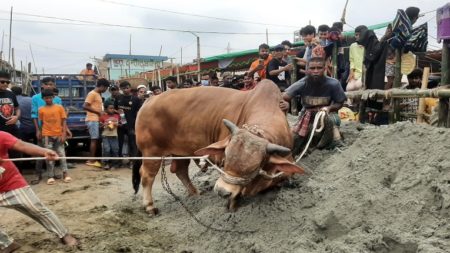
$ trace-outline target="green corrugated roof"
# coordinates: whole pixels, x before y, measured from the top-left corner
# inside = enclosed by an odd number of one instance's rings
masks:
[[[218,55],[210,57],[207,57],[202,60],[202,62],[209,62],[222,60],[226,59],[239,57],[248,55],[258,53],[258,49],[251,49],[247,50]],[[371,30],[375,30],[384,28],[388,26],[391,22],[387,22],[379,24],[370,26],[367,27]],[[354,35],[354,31],[346,31],[348,32],[344,32],[344,35],[350,36]],[[304,45],[303,41],[299,41],[301,42],[294,43],[293,46],[296,47]]]

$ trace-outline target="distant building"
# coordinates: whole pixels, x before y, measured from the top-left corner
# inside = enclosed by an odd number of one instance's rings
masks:
[[[97,65],[99,69],[100,75],[105,77],[111,80],[120,80],[118,79],[129,77],[142,72],[154,70],[158,66],[162,66],[164,61],[168,61],[168,57],[164,56],[158,56],[136,55],[112,54],[106,54],[103,58]]]

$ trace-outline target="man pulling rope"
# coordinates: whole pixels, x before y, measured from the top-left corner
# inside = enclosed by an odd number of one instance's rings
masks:
[[[293,84],[283,93],[283,100],[280,105],[282,110],[287,110],[289,106],[289,101],[294,97],[300,95],[303,109],[300,113],[299,119],[292,129],[294,136],[294,147],[292,152],[295,158],[306,145],[306,142],[313,127],[314,118],[318,112],[325,112],[323,128],[324,128],[312,144],[319,148],[328,148],[339,147],[343,145],[342,138],[338,128],[340,121],[337,111],[343,106],[346,96],[338,80],[324,76],[325,68],[325,59],[313,56],[308,63],[307,72],[307,76]]]

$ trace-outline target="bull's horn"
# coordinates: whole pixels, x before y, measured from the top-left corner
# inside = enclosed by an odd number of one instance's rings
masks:
[[[290,154],[291,152],[291,150],[290,149],[276,144],[270,143],[268,144],[267,145],[266,152],[269,154],[277,154],[282,156],[286,156]]]
[[[232,135],[236,134],[238,132],[239,128],[240,127],[238,127],[232,122],[226,119],[223,119],[223,121],[226,127],[228,128]]]

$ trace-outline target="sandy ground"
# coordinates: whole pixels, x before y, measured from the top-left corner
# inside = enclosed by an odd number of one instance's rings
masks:
[[[162,189],[159,177],[155,182],[154,189],[155,204],[160,210],[160,215],[149,217],[142,208],[140,192],[137,201],[132,200],[131,170],[102,171],[79,164],[76,169],[70,171],[74,181],[68,185],[61,182],[53,186],[42,184],[33,187],[38,196],[51,208],[82,243],[78,249],[71,249],[59,244],[57,239],[33,221],[14,211],[0,210],[1,226],[23,246],[18,252],[374,252],[379,253],[423,252],[430,253],[450,251],[450,162],[448,158],[450,130],[419,126],[407,123],[399,123],[386,127],[362,126],[347,124],[343,126],[347,146],[342,150],[316,150],[303,159],[302,164],[307,167],[307,175],[294,177],[279,188],[240,201],[240,209],[232,214],[225,209],[226,201],[211,191],[218,174],[214,171],[201,172],[195,166],[191,166],[191,174],[195,185],[204,192],[201,196],[188,198],[182,185],[173,175],[169,175],[172,189],[201,221],[215,228],[233,230],[229,232],[220,232],[206,229],[191,218],[187,212]]]

